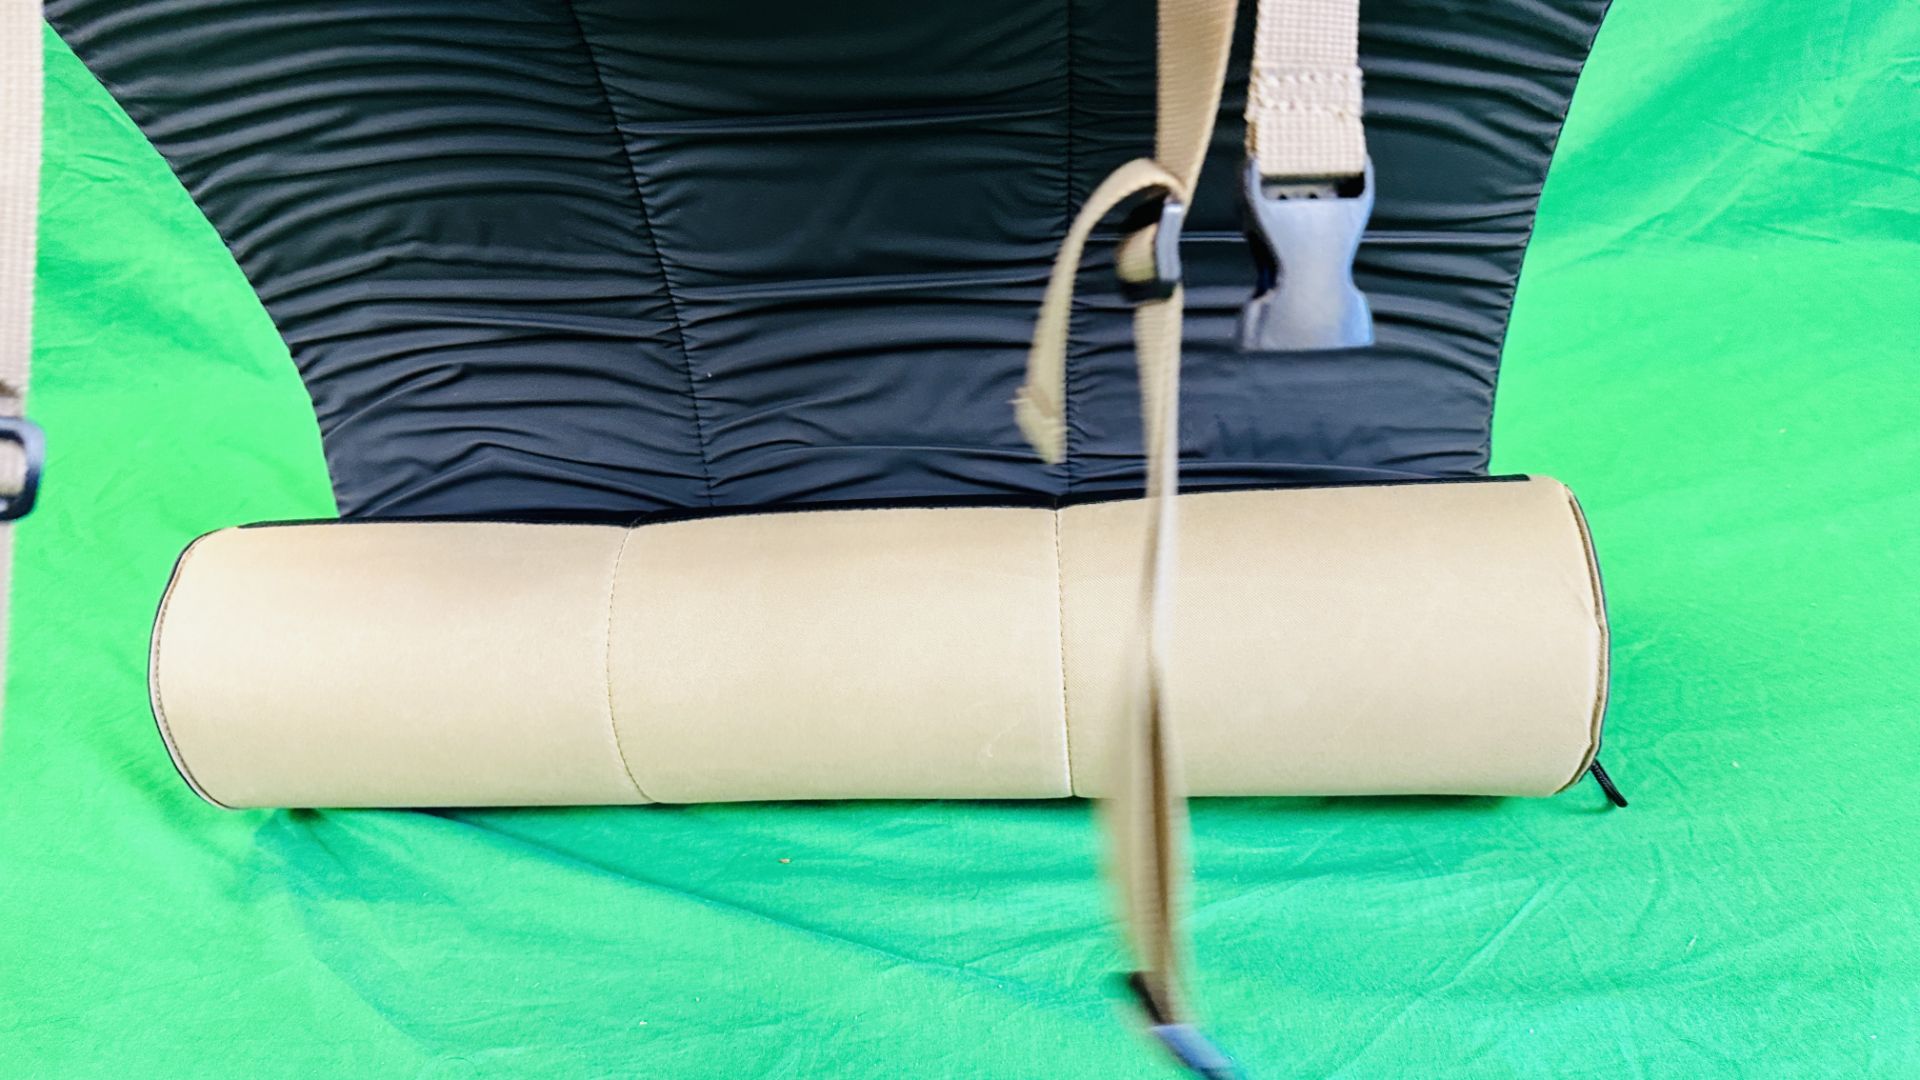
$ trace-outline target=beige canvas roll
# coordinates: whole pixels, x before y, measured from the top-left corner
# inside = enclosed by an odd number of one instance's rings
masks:
[[[220,805],[305,807],[596,804],[807,798],[1034,798],[1103,793],[1140,588],[1142,503],[1116,502],[1051,509],[895,509],[770,513],[631,527],[487,523],[331,523],[232,528],[200,538],[182,556],[157,617],[151,660],[152,706],[170,754],[193,789]],[[1578,778],[1595,753],[1606,688],[1607,631],[1591,546],[1576,503],[1556,481],[1527,479],[1182,495],[1168,706],[1192,794],[1551,794]]]

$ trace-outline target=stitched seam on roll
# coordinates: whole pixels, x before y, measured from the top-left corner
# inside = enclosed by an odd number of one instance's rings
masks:
[[[1052,510],[1056,577],[1056,621],[1059,658],[1064,761],[1067,781],[1067,792],[1070,797],[1078,795],[1075,783],[1068,686],[1066,644],[1066,625],[1063,551],[1061,537],[1062,526],[1060,509]]]
[[[188,562],[199,548],[204,536],[191,543],[183,553],[163,595],[151,640],[149,661],[150,701],[163,743],[176,769],[191,789],[209,804],[225,809],[235,809],[214,798],[192,772],[179,748],[167,719],[161,688],[161,643],[164,638],[164,629],[177,586],[184,575]]]
[[[614,684],[613,680],[615,605],[619,577],[626,549],[639,527],[628,527],[615,554],[609,576],[607,611],[605,623],[605,661],[603,668],[606,691],[608,726],[615,755],[634,790],[644,802],[653,803],[657,801],[647,794],[637,779],[622,745],[614,699]]]

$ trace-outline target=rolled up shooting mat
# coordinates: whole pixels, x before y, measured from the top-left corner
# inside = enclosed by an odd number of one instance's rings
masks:
[[[872,509],[764,513],[636,526],[423,522],[322,523],[244,527],[205,535],[183,554],[158,614],[151,653],[151,702],[180,774],[206,799],[230,807],[533,805],[834,798],[1035,798],[1101,794],[1109,782],[1138,606],[1144,504],[1128,501],[1045,508]],[[1182,495],[1167,706],[1192,794],[1551,794],[1577,780],[1595,753],[1606,692],[1607,635],[1599,582],[1584,521],[1568,491],[1551,479],[1529,478]]]

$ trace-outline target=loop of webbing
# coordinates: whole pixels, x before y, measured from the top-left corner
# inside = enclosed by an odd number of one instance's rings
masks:
[[[1135,684],[1129,690],[1117,748],[1122,757],[1108,802],[1114,862],[1127,929],[1140,968],[1131,980],[1157,1027],[1183,1028],[1179,891],[1183,873],[1184,797],[1166,719],[1165,655],[1169,630],[1177,484],[1179,376],[1184,292],[1177,281],[1135,304],[1133,317],[1141,400],[1149,511],[1139,619],[1133,638]],[[1158,16],[1158,69],[1155,156],[1124,164],[1097,187],[1073,221],[1053,265],[1029,357],[1026,382],[1014,401],[1020,428],[1044,459],[1055,464],[1066,457],[1065,362],[1073,289],[1086,241],[1099,220],[1129,198],[1148,192],[1182,204],[1189,202],[1209,147],[1222,93],[1236,9],[1234,0],[1161,0]],[[1163,223],[1124,236],[1115,255],[1122,282],[1151,280],[1164,265],[1155,251],[1171,239],[1157,234]]]
[[[22,418],[30,370],[43,93],[43,35],[39,0],[0,0],[0,422],[0,506],[0,515],[17,516],[29,509],[38,470],[39,430]],[[7,604],[11,577],[12,527],[0,521],[0,692],[4,687]]]
[[[43,46],[39,3],[35,0],[0,0],[0,417],[19,417],[23,412],[30,368],[43,89]],[[0,497],[18,493],[27,472],[22,449],[13,443],[0,443]]]
[[[1073,221],[1054,260],[1028,356],[1027,377],[1015,399],[1016,419],[1028,440],[1047,463],[1057,464],[1065,458],[1065,366],[1071,310],[1077,275],[1086,242],[1099,221],[1128,200],[1144,193],[1160,193],[1185,202],[1186,190],[1180,179],[1153,159],[1131,160],[1112,173],[1093,191]],[[1150,241],[1122,243],[1115,262],[1122,280],[1141,280],[1151,272]],[[1128,239],[1149,235],[1143,230]]]
[[[1149,511],[1139,621],[1135,631],[1134,685],[1129,688],[1109,809],[1115,865],[1129,937],[1140,967],[1130,981],[1157,1030],[1189,1031],[1184,1018],[1179,910],[1184,871],[1185,802],[1168,715],[1165,660],[1170,633],[1178,477],[1178,424],[1183,288],[1167,278],[1169,238],[1157,233],[1180,219],[1178,214],[1122,237],[1114,259],[1122,283],[1161,279],[1158,292],[1132,291]],[[1087,240],[1098,221],[1128,199],[1147,191],[1182,205],[1189,202],[1211,141],[1228,59],[1236,5],[1229,0],[1160,0],[1155,157],[1128,162],[1100,183],[1074,218],[1052,267],[1029,356],[1026,381],[1015,399],[1016,417],[1024,434],[1048,463],[1060,463],[1067,453],[1065,367],[1074,284]],[[1248,148],[1258,176],[1327,180],[1362,175],[1367,169],[1357,62],[1358,0],[1260,0],[1253,81],[1248,96]],[[1360,343],[1372,338],[1342,324],[1319,345]],[[1292,323],[1278,328],[1301,338]]]
[[[25,485],[28,472],[27,456],[21,444],[0,440],[0,499],[10,498],[21,492]],[[0,412],[0,416],[17,415],[10,413]]]

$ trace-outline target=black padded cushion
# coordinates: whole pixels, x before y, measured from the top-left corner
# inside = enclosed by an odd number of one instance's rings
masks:
[[[1050,257],[1083,196],[1115,165],[1151,150],[1154,11],[1150,0],[975,0],[962,4],[748,0],[55,0],[49,17],[165,156],[227,243],[283,333],[313,397],[341,510],[346,516],[622,516],[663,509],[889,499],[1044,500],[1137,488],[1139,428],[1128,324],[1098,243],[1078,300],[1070,362],[1070,461],[1048,469],[1023,445],[1010,409]],[[1605,0],[1366,0],[1362,46],[1379,203],[1359,269],[1378,319],[1379,346],[1357,353],[1240,356],[1229,341],[1252,275],[1235,202],[1251,6],[1243,8],[1238,61],[1184,250],[1191,284],[1182,444],[1187,487],[1466,475],[1484,471],[1501,339],[1548,158]]]

